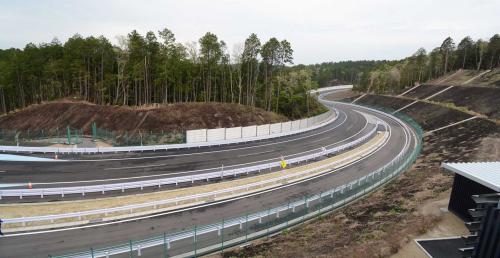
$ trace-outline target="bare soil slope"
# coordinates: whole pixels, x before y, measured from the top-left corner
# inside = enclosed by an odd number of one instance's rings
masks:
[[[287,121],[286,117],[257,108],[252,108],[242,105],[223,103],[181,103],[155,107],[127,107],[96,105],[87,102],[63,100],[28,106],[29,107],[0,117],[0,128],[4,129],[31,130],[43,130],[48,131],[69,126],[73,128],[82,128],[86,132],[90,132],[92,122],[96,122],[97,127],[115,131],[122,131],[147,130],[158,131],[162,130],[169,131],[176,131],[203,128],[231,127]]]
[[[333,213],[249,246],[232,250],[223,254],[224,257],[389,257],[397,252],[414,238],[430,230],[445,217],[440,214],[418,212],[426,205],[434,202],[448,193],[452,183],[452,174],[440,170],[440,164],[445,161],[456,162],[466,162],[482,160],[498,160],[500,156],[491,154],[500,151],[500,125],[488,119],[477,118],[461,124],[424,136],[424,146],[422,154],[410,171],[404,173],[391,183],[381,188],[371,195]],[[425,102],[420,102],[404,111],[424,127],[426,131],[436,129],[446,124],[469,117],[469,115],[448,107]],[[373,105],[391,108],[400,107],[409,100],[390,96],[367,95],[356,103],[358,104]]]
[[[451,72],[440,77],[429,81],[428,84],[441,85],[466,85],[487,86],[491,87],[500,86],[500,69],[496,68],[488,72],[483,70],[463,70],[461,69],[454,72]]]

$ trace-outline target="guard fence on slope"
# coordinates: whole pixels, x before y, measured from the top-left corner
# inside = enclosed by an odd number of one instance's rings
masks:
[[[50,257],[70,258],[83,257],[108,257],[118,255],[133,257],[143,256],[150,257],[194,257],[218,251],[222,251],[226,248],[237,245],[278,232],[287,228],[343,206],[384,184],[409,168],[419,155],[422,145],[422,129],[408,117],[401,116],[399,117],[414,128],[416,141],[414,148],[410,143],[393,159],[389,163],[367,175],[335,188],[316,194],[297,199],[269,209],[235,218],[223,219],[216,223],[195,227],[175,233],[165,233],[150,238],[139,240],[131,240],[122,244],[108,247],[94,248],[84,251],[71,254]]]
[[[53,130],[36,130],[30,129],[26,130],[6,129],[0,129],[0,144],[8,146],[44,147],[56,144],[88,146],[95,145],[95,141],[99,140],[114,146],[135,146],[184,143],[186,140],[186,131],[167,131],[137,130],[133,132],[129,131],[115,131],[102,128],[98,128],[93,122],[91,132],[86,132],[81,128],[66,127]]]
[[[47,188],[17,189],[4,189],[0,190],[0,200],[4,197],[17,197],[22,198],[28,196],[38,196],[42,197],[52,195],[60,195],[63,197],[70,194],[79,194],[84,195],[88,193],[102,192],[102,194],[111,191],[124,191],[130,189],[142,189],[148,187],[160,187],[166,185],[177,185],[181,183],[200,181],[208,181],[211,179],[217,179],[229,176],[235,176],[243,174],[248,174],[254,172],[259,172],[263,170],[270,170],[281,166],[281,161],[276,161],[268,163],[225,170],[221,167],[221,171],[186,176],[174,177],[158,179],[120,183],[82,186],[69,187]],[[328,155],[332,155],[357,146],[376,134],[379,125],[377,121],[374,127],[368,133],[357,139],[342,145],[330,148],[324,148],[320,151],[306,155],[293,158],[287,159],[287,163],[292,164],[296,164],[319,158]]]

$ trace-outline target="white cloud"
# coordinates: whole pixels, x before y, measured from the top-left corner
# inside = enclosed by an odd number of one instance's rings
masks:
[[[464,0],[420,1],[384,0],[323,1],[319,0],[282,1],[257,0],[249,1],[210,0],[176,1],[100,1],[96,0],[78,1],[53,0],[49,1],[16,1],[0,0],[0,48],[21,47],[30,42],[38,43],[51,41],[53,37],[57,37],[62,41],[76,33],[86,36],[102,34],[114,42],[116,35],[124,35],[136,28],[141,34],[149,30],[155,31],[167,27],[174,31],[179,42],[195,41],[207,31],[214,32],[230,46],[243,41],[251,33],[255,31],[263,42],[273,36],[290,41],[294,49],[295,63],[311,63],[352,59],[395,59],[410,55],[421,46],[429,50],[433,47],[438,46],[445,37],[451,36],[457,41],[468,35],[474,38],[489,38],[495,33],[500,33],[498,14],[500,10],[500,2],[495,0],[468,1]]]

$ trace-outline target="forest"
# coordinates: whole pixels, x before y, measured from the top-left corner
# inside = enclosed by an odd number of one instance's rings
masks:
[[[0,114],[36,103],[63,98],[71,98],[101,104],[138,106],[156,103],[165,104],[183,102],[226,102],[258,107],[294,118],[309,116],[321,111],[321,106],[307,95],[307,90],[319,87],[338,84],[354,84],[357,90],[375,92],[390,92],[438,77],[458,69],[486,70],[500,66],[500,37],[497,33],[488,40],[464,38],[457,44],[448,36],[441,45],[428,52],[421,47],[412,55],[401,60],[331,62],[311,65],[293,65],[293,50],[289,41],[272,37],[264,43],[253,33],[240,44],[236,44],[230,53],[225,42],[209,31],[196,42],[178,43],[173,32],[166,28],[156,33],[149,31],[144,36],[135,30],[124,36],[118,36],[114,45],[105,37],[83,37],[77,34],[62,43],[56,39],[51,42],[37,45],[30,43],[22,49],[13,48],[0,51]]]
[[[259,107],[286,115],[292,118],[309,115],[311,104],[318,108],[317,103],[310,101],[306,91],[317,86],[311,78],[313,73],[307,69],[288,69],[293,63],[293,50],[290,43],[284,39],[271,38],[263,43],[256,34],[252,34],[240,44],[235,45],[231,54],[225,42],[209,31],[196,42],[181,43],[177,42],[174,33],[167,28],[157,32],[148,31],[144,36],[135,30],[124,36],[117,37],[118,44],[113,45],[106,37],[83,37],[77,34],[63,43],[56,39],[51,42],[37,45],[30,43],[22,49],[13,48],[0,51],[0,114],[35,103],[62,98],[72,98],[102,104],[139,106],[155,103],[200,102],[227,102]]]
[[[354,87],[358,90],[378,93],[387,92],[396,92],[403,88],[415,85],[417,83],[423,83],[429,80],[460,69],[485,70],[495,69],[500,67],[500,35],[495,33],[488,41],[480,39],[474,41],[471,37],[468,36],[462,39],[457,45],[451,37],[446,38],[441,45],[428,52],[423,48],[419,48],[414,54],[401,60],[381,62],[366,70],[358,74],[358,80]]]

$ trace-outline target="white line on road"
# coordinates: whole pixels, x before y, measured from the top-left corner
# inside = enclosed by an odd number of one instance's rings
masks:
[[[118,224],[128,222],[136,221],[168,215],[197,209],[205,207],[209,207],[218,204],[226,203],[258,195],[292,186],[316,179],[324,176],[332,174],[347,167],[352,166],[372,156],[384,148],[387,145],[392,134],[392,130],[389,125],[389,136],[384,143],[380,146],[373,152],[351,163],[329,171],[329,172],[321,174],[299,181],[273,188],[258,192],[236,197],[236,198],[222,200],[214,202],[203,204],[198,206],[194,206],[183,208],[176,210],[138,217],[121,220],[89,225],[70,227],[66,228],[54,229],[39,231],[16,233],[8,234],[3,237],[11,237],[42,234],[74,230],[88,228],[93,228],[102,226]]]
[[[257,155],[269,153],[276,151],[274,150],[270,150],[268,151],[253,153],[246,154],[236,156],[238,157],[244,157]]]
[[[156,177],[163,176],[184,174],[204,171],[215,170],[220,169],[220,167],[214,167],[210,168],[195,170],[173,173],[168,173],[152,175],[141,176],[122,178],[101,179],[93,180],[75,181],[57,182],[53,182],[35,183],[32,185],[44,185],[65,184],[88,183],[113,181],[124,180],[138,179]],[[325,146],[326,147],[332,146],[341,143],[347,141],[352,138],[355,137],[364,131],[368,125],[366,118],[365,120],[365,124],[363,128],[355,134],[342,140],[330,144]],[[279,158],[271,158],[268,159],[239,164],[225,166],[226,168],[239,167],[237,166],[249,165],[264,162],[275,160],[279,160]],[[286,155],[285,158],[290,158],[298,155],[307,153],[313,151],[320,149],[318,148],[310,150],[302,152]],[[347,119],[347,115],[342,111],[346,115],[344,119]],[[104,170],[109,170],[113,168],[109,168]],[[342,123],[346,122],[344,120]]]

